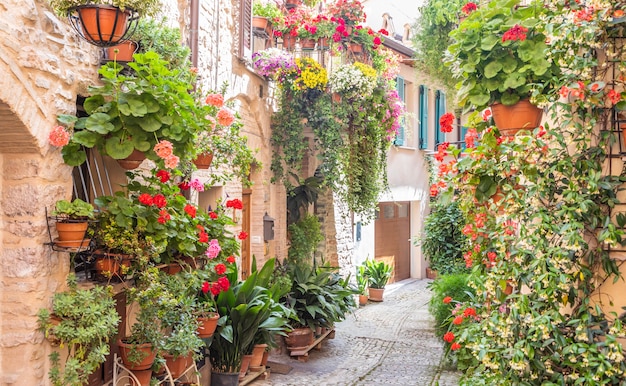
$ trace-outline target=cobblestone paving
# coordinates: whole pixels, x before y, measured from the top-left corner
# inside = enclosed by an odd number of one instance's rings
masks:
[[[366,306],[358,309],[343,322],[337,324],[335,338],[325,340],[321,350],[310,350],[308,362],[300,362],[286,355],[271,354],[269,360],[294,367],[287,375],[272,373],[268,381],[256,380],[253,386],[342,386],[365,385],[428,386],[451,386],[458,385],[459,373],[442,370],[443,345],[440,339],[435,336],[432,317],[428,312],[428,302],[431,294],[426,285],[431,281],[410,279],[387,286],[382,303],[369,302]]]

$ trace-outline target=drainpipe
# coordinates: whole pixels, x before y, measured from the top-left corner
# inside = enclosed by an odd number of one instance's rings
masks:
[[[189,45],[191,52],[191,63],[193,67],[198,68],[198,43],[199,9],[199,0],[191,0],[190,7],[190,28]]]

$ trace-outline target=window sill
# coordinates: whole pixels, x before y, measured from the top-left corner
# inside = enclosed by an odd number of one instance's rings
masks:
[[[405,145],[393,145],[394,148],[398,150],[410,150],[412,151],[419,150],[415,147],[407,146]]]

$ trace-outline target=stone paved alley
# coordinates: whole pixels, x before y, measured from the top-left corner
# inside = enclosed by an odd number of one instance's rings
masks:
[[[430,291],[426,288],[430,280],[420,280],[411,279],[388,285],[385,291],[384,302],[380,303],[369,302],[366,306],[358,309],[343,322],[337,325],[335,338],[324,341],[322,350],[311,350],[308,361],[300,362],[285,355],[270,355],[270,361],[293,367],[286,375],[273,372],[267,381],[257,380],[252,384],[256,386],[353,385],[394,385],[399,386],[420,385],[432,385],[449,386],[458,385],[458,374],[443,369],[443,347],[441,339],[435,336],[432,317],[428,312],[428,302],[430,298]]]

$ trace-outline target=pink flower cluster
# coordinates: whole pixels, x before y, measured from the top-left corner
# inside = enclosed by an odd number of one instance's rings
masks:
[[[168,168],[173,169],[177,167],[180,160],[179,157],[173,154],[173,147],[172,143],[166,140],[161,140],[155,145],[153,149],[157,155],[159,157],[164,160],[165,166]]]
[[[208,258],[212,259],[216,258],[219,254],[221,250],[221,248],[217,239],[214,239],[210,240],[209,245],[205,253]]]
[[[70,134],[65,127],[58,125],[53,128],[49,135],[49,143],[54,146],[62,147],[68,144],[70,139]]]

